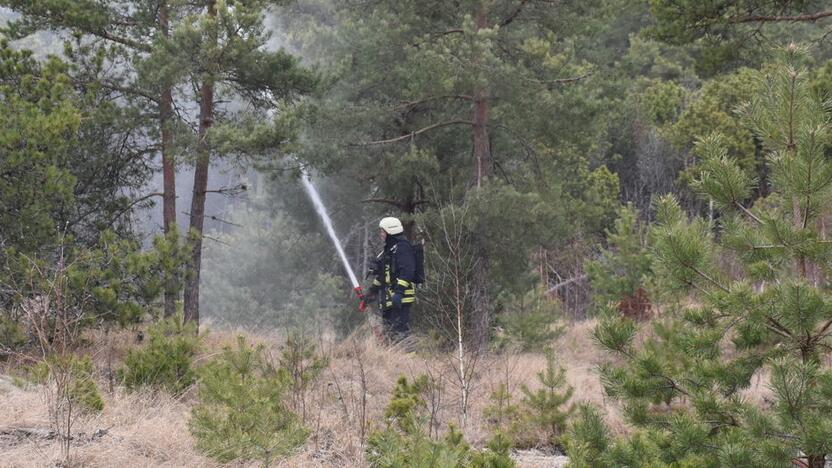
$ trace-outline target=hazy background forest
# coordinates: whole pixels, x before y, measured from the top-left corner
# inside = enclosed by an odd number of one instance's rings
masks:
[[[213,466],[217,465],[487,467],[528,466],[825,467],[832,461],[832,245],[827,234],[832,198],[832,3],[813,0],[141,0],[0,0],[0,399],[0,466]],[[405,346],[384,344],[375,312],[362,313],[344,268],[299,180],[307,173],[318,189],[353,268],[362,279],[379,250],[378,219],[400,217],[411,240],[425,245],[427,276],[414,309],[414,339]]]

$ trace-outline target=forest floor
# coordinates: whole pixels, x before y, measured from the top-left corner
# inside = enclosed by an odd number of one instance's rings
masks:
[[[336,344],[322,339],[317,347],[330,359],[330,365],[323,373],[315,386],[294,404],[311,432],[307,444],[294,455],[277,465],[288,467],[343,467],[364,466],[362,436],[383,424],[383,414],[396,380],[401,375],[412,377],[427,373],[443,383],[434,408],[437,431],[444,431],[449,422],[459,425],[459,387],[454,370],[457,364],[450,353],[429,359],[418,353],[409,353],[379,345],[373,338],[353,338]],[[95,467],[184,466],[221,466],[199,453],[188,430],[189,410],[196,400],[196,392],[192,390],[177,398],[160,392],[128,392],[117,386],[109,388],[106,369],[115,369],[136,336],[127,331],[100,339],[90,351],[101,374],[99,383],[106,406],[100,414],[78,420],[72,432],[71,465]],[[36,386],[20,386],[19,379],[0,375],[0,467],[55,466],[61,452],[57,438],[51,430],[43,390]],[[481,357],[476,363],[470,391],[470,407],[464,431],[467,440],[475,447],[483,446],[492,432],[482,410],[491,404],[490,394],[505,382],[516,401],[520,399],[520,384],[537,387],[536,373],[545,368],[545,358],[540,354],[514,353]],[[609,357],[599,351],[590,338],[594,322],[573,323],[554,346],[558,361],[565,369],[568,382],[575,390],[572,402],[591,402],[602,408],[613,432],[623,433],[627,431],[616,406],[605,399],[595,367]],[[514,453],[519,465],[530,467],[556,467],[565,465],[566,458],[552,451],[530,449]],[[205,350],[199,361],[217,354],[240,333],[235,331],[211,331],[205,338]],[[278,335],[248,334],[250,341],[264,343],[273,356],[280,352]]]

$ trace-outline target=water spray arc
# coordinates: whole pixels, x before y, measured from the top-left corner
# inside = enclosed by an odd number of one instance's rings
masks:
[[[321,199],[311,180],[309,174],[304,171],[301,179],[302,183],[320,218],[323,223],[330,238],[336,249],[344,267],[350,279],[353,289],[361,302],[359,307],[362,312],[365,308],[364,295],[361,287],[336,234],[331,220]]]

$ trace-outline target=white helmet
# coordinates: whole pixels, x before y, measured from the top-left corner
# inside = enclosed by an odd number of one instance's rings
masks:
[[[379,227],[380,228],[390,235],[394,235],[402,233],[404,231],[403,226],[401,222],[398,218],[392,217],[386,217],[380,220]]]

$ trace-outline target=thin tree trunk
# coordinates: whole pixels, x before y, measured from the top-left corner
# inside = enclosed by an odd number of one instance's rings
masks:
[[[481,88],[474,91],[473,96],[473,150],[475,162],[475,182],[477,187],[480,187],[484,178],[490,175],[492,169],[490,140],[488,130],[490,112],[488,90]],[[488,23],[487,13],[484,6],[481,6],[476,18],[477,26],[478,30],[488,28]]]
[[[210,158],[210,151],[206,137],[209,130],[213,124],[214,116],[214,77],[210,71],[205,73],[204,80],[201,89],[200,118],[197,147],[197,159],[194,176],[193,193],[190,216],[190,228],[194,237],[190,271],[186,281],[184,297],[184,318],[185,322],[192,321],[199,325],[199,290],[205,205]],[[208,16],[216,17],[216,1],[210,1],[208,8]]]
[[[468,391],[468,382],[466,377],[465,360],[463,333],[463,311],[462,309],[463,301],[460,282],[462,277],[457,270],[454,282],[455,288],[456,304],[457,338],[458,368],[460,383],[461,400],[460,411],[461,427],[463,431],[467,428]]]
[[[165,235],[169,234],[176,225],[176,187],[175,180],[176,174],[173,150],[173,136],[171,126],[171,122],[173,111],[172,87],[168,81],[163,86],[161,94],[159,123],[161,132],[161,146],[163,173],[163,222]],[[175,277],[167,277],[165,283],[164,304],[164,312],[165,318],[174,315],[176,310],[177,291]],[[169,12],[167,1],[161,1],[159,8],[159,27],[163,38],[169,38]],[[166,272],[170,275],[174,272]]]

